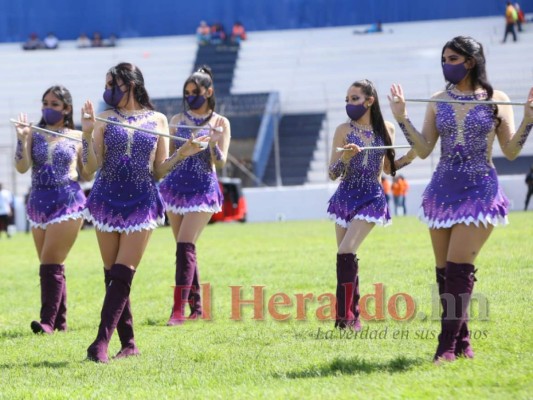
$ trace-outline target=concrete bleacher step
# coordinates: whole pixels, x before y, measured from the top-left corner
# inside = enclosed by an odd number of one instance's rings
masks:
[[[77,49],[74,42],[61,42],[58,50],[44,50],[25,52],[20,49],[20,45],[0,44],[0,73],[2,77],[2,96],[0,96],[0,130],[5,133],[0,136],[1,161],[0,166],[0,182],[6,182],[16,194],[22,195],[26,193],[30,184],[31,178],[29,172],[23,175],[13,172],[12,152],[15,147],[15,132],[8,119],[17,117],[20,112],[27,113],[30,121],[36,121],[40,118],[41,96],[48,87],[55,84],[62,84],[70,90],[74,101],[74,123],[80,123],[80,108],[86,99],[92,100],[98,107],[101,102],[105,83],[105,75],[109,68],[122,61],[134,63],[141,69],[149,95],[153,98],[170,97],[181,97],[183,83],[190,74],[193,66],[196,47],[195,36],[181,37],[173,37],[145,38],[120,40],[118,47],[110,48]]]
[[[386,24],[394,33],[371,35],[353,35],[354,26],[295,30],[249,32],[248,40],[242,41],[230,88],[226,86],[224,72],[215,75],[215,89],[250,97],[248,113],[257,113],[256,104],[264,107],[264,100],[255,102],[258,93],[277,91],[280,96],[282,114],[325,113],[326,117],[309,161],[308,182],[320,178],[327,182],[327,162],[335,128],[347,119],[344,109],[344,100],[348,86],[357,79],[368,78],[376,84],[384,118],[394,123],[386,96],[391,83],[400,82],[409,98],[427,98],[444,86],[440,65],[440,54],[443,44],[455,35],[471,35],[483,43],[487,57],[488,77],[494,88],[506,92],[513,101],[525,100],[533,75],[531,56],[533,52],[533,28],[526,25],[518,43],[499,44],[503,34],[502,18],[492,17]],[[40,115],[40,98],[45,89],[52,84],[62,83],[72,91],[76,111],[87,98],[97,103],[101,101],[106,71],[118,62],[127,61],[138,65],[142,71],[151,98],[181,98],[183,83],[194,68],[197,46],[195,36],[185,36],[127,39],[119,41],[118,48],[76,50],[74,42],[62,42],[60,49],[53,51],[22,52],[19,44],[0,44],[2,91],[0,98],[0,147],[4,150],[0,165],[0,181],[14,184],[18,193],[25,193],[30,181],[29,175],[13,174],[11,151],[15,148],[14,130],[8,121],[20,112],[28,112],[30,120],[35,121]],[[401,172],[411,179],[428,179],[437,164],[440,150],[438,142],[432,155],[426,160],[417,160]],[[425,110],[425,104],[408,104],[409,115],[416,127],[421,128]],[[523,149],[523,155],[533,155],[533,141],[530,137]],[[396,123],[396,144],[407,144]],[[523,112],[520,107],[515,107],[515,124],[520,122]],[[503,155],[496,142],[493,155],[497,157]],[[228,102],[219,109],[222,114],[231,107]],[[236,130],[241,121],[234,120]],[[74,119],[79,123],[79,112]]]

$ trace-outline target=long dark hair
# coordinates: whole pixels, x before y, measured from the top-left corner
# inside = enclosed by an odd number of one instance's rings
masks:
[[[44,93],[42,97],[42,102],[44,99],[50,92],[61,101],[64,105],[64,111],[70,105],[70,110],[68,114],[64,115],[63,120],[64,126],[70,129],[74,129],[73,114],[73,103],[72,96],[69,90],[65,87],[61,85],[54,85],[47,89]],[[42,117],[38,124],[39,127],[45,127],[46,123]]]
[[[207,99],[208,107],[212,114],[215,110],[216,102],[213,79],[213,74],[210,67],[206,65],[202,65],[202,66],[188,77],[183,86],[182,92],[183,94],[183,104],[184,110],[188,110],[189,108],[187,103],[185,99],[185,90],[186,86],[190,83],[194,83],[199,90],[203,86],[206,90],[212,87],[213,88],[213,92],[212,96]]]
[[[371,81],[367,79],[363,79],[353,83],[352,86],[360,88],[366,98],[370,97],[374,97],[374,102],[371,107],[370,112],[370,116],[372,128],[375,134],[381,138],[386,146],[391,146],[392,142],[383,117],[380,108],[378,96],[375,87]],[[391,170],[391,176],[395,176],[396,172],[395,162],[394,164],[395,156],[395,149],[386,149],[386,156],[389,161]]]
[[[476,87],[480,86],[487,92],[487,100],[491,101],[494,91],[492,86],[488,80],[486,70],[486,61],[482,44],[471,37],[467,36],[457,36],[446,43],[443,47],[441,57],[442,62],[444,62],[443,56],[446,49],[449,49],[465,57],[466,61],[473,60],[476,64],[469,70],[470,76],[470,80],[472,87],[473,92]],[[497,105],[492,105],[494,119],[498,121],[498,126],[501,122],[501,118],[498,117],[498,109]],[[450,89],[453,85],[452,83],[448,83],[445,89]]]
[[[113,95],[115,90],[120,90],[117,85],[117,78],[121,79],[124,85],[128,88],[128,96],[132,95],[129,90],[134,85],[133,97],[144,108],[154,110],[154,106],[151,102],[150,98],[145,87],[143,74],[138,67],[130,63],[122,62],[111,68],[108,72],[112,76],[113,91]]]

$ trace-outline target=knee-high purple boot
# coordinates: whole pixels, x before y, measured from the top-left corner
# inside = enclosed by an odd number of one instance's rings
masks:
[[[56,319],[54,326],[54,329],[60,331],[67,331],[67,323],[66,319],[67,315],[67,296],[66,279],[64,271],[65,271],[64,265],[62,265],[62,272],[63,280],[62,291],[62,295]]]
[[[123,264],[114,264],[109,272],[110,282],[106,289],[106,293],[101,313],[101,320],[97,336],[95,340],[87,349],[87,359],[92,361],[106,363],[108,362],[107,349],[113,333],[123,312],[129,296],[131,285],[135,272],[136,271]]]
[[[56,320],[60,305],[63,292],[64,281],[63,270],[63,265],[59,264],[41,264],[40,269],[41,297],[41,302],[40,321],[31,321],[31,328],[34,333],[44,333],[51,334],[53,333]]]
[[[130,300],[128,296],[126,304],[118,322],[116,328],[121,344],[121,350],[116,354],[114,358],[124,358],[129,356],[138,355],[139,351],[134,341],[133,320],[131,309]],[[111,280],[110,275],[110,270],[104,269],[104,277],[106,289]]]
[[[201,293],[201,289],[199,281],[199,277],[198,266],[196,262],[193,278],[192,285],[189,295],[188,300],[190,307],[191,312],[188,318],[190,320],[194,320],[199,319],[202,315]]]
[[[360,298],[359,284],[358,265],[358,261],[357,257],[355,257],[356,269],[356,273],[354,293],[353,301],[352,306],[352,313],[353,311],[355,321],[354,322],[353,328],[355,331],[359,331],[362,329],[360,320],[359,316],[360,316],[359,302]]]
[[[189,302],[189,295],[193,283],[196,266],[196,256],[195,245],[192,243],[178,242],[176,252],[176,270],[175,281],[176,285],[174,291],[174,303],[171,315],[167,325],[171,326],[183,324],[186,319],[184,315],[185,304]]]
[[[468,320],[468,314],[466,311],[465,315],[465,319],[461,326],[459,333],[456,338],[455,355],[456,357],[460,356],[464,356],[466,358],[474,358],[474,352],[470,342],[470,335],[467,324]],[[438,287],[439,297],[444,293],[445,281],[445,268],[436,268],[436,279]],[[444,299],[441,297],[440,298],[443,311],[445,306]]]
[[[466,312],[468,308],[475,281],[475,267],[470,264],[458,264],[448,261],[446,267],[444,292],[441,297],[443,306],[443,312],[441,320],[441,332],[438,339],[438,346],[433,361],[438,362],[442,360],[449,361],[455,360],[456,338],[460,331],[466,317]]]
[[[359,319],[359,308],[358,303],[359,299],[358,278],[358,263],[355,255],[351,253],[337,254],[337,277],[336,300],[336,318],[335,327],[342,329],[349,327],[355,330],[361,330]]]

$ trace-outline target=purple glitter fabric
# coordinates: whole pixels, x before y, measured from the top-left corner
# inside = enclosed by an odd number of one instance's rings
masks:
[[[97,176],[87,202],[86,218],[96,226],[99,230],[109,232],[130,232],[154,229],[163,222],[164,208],[150,166],[152,153],[156,150],[157,137],[140,131],[134,131],[131,138],[125,128],[107,123],[104,134],[104,141],[106,152],[102,167],[98,172]],[[143,119],[153,114],[151,111],[139,116],[127,118],[127,124]],[[147,129],[154,129],[155,122],[146,121],[138,126]],[[109,117],[110,120],[119,120],[115,117]]]
[[[33,163],[32,170],[32,184],[26,208],[27,216],[31,226],[44,229],[50,224],[61,222],[71,219],[77,219],[82,218],[86,198],[78,182],[71,179],[72,166],[77,160],[77,148],[75,143],[66,139],[60,139],[49,144],[44,136],[37,132],[33,132],[31,155]]]
[[[336,191],[329,201],[329,205],[327,210],[329,217],[339,225],[346,228],[352,220],[357,219],[386,226],[392,223],[386,199],[380,181],[380,177],[385,150],[373,150],[371,151],[363,151],[351,158],[346,174],[342,179]],[[354,143],[361,147],[368,146],[384,146],[383,140],[377,136],[373,137],[371,143],[366,143],[352,130],[347,136],[347,143]]]
[[[205,212],[214,213],[220,211],[223,199],[223,196],[218,181],[216,173],[212,166],[210,151],[207,147],[206,149],[192,156],[188,157],[176,165],[160,184],[159,189],[164,200],[168,211],[177,214],[184,214],[188,212]],[[175,136],[189,139],[191,134],[190,129],[184,128],[177,128]],[[195,132],[196,137],[208,135],[209,129],[200,129]],[[177,149],[184,143],[175,139],[175,145]],[[185,119],[179,124],[186,124]]]
[[[506,224],[509,202],[499,185],[496,172],[490,158],[491,148],[494,137],[493,131],[495,123],[491,107],[487,105],[475,105],[465,112],[464,120],[455,117],[461,107],[447,103],[439,103],[437,107],[436,124],[441,140],[441,157],[430,183],[424,192],[420,217],[431,228],[448,228],[456,224],[464,223],[468,225],[472,223],[478,226],[481,222],[484,226],[490,225]],[[458,96],[451,92],[447,94],[454,99],[467,100],[475,100],[474,96]]]

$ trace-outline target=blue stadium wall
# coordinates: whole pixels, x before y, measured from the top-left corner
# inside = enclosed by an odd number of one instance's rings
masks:
[[[15,42],[24,41],[32,31],[42,36],[51,30],[62,40],[73,40],[82,32],[90,33],[100,31],[105,37],[114,32],[121,38],[134,37],[184,35],[193,33],[200,20],[205,20],[209,23],[221,22],[228,31],[236,20],[241,21],[249,31],[339,26],[369,24],[379,20],[384,23],[423,20],[475,17],[502,15],[505,8],[505,0],[290,0],[202,0],[198,1],[176,0],[154,0],[150,1],[128,0],[0,0],[0,42]],[[533,12],[533,0],[520,1],[523,10]]]

